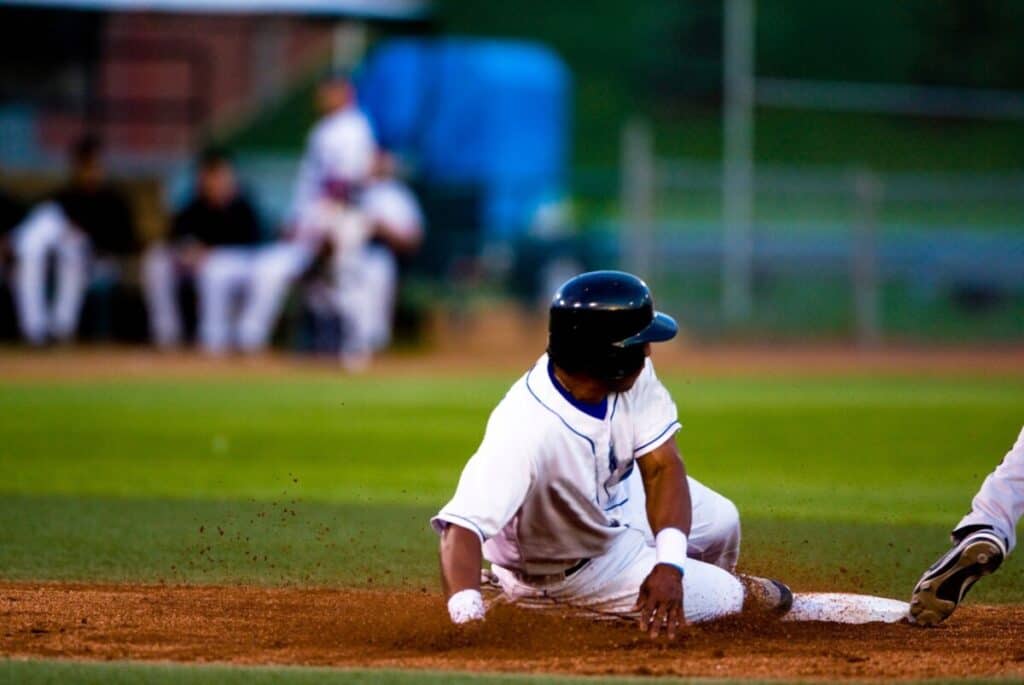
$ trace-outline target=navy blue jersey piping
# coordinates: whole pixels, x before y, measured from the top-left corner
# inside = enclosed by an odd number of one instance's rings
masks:
[[[561,383],[557,378],[554,371],[554,364],[549,359],[547,367],[548,374],[552,384],[565,399],[578,410],[598,420],[603,420],[608,412],[608,401],[607,394],[600,402],[594,403],[584,402],[574,397]]]
[[[596,447],[594,441],[590,438],[574,428],[556,411],[543,402],[530,386],[530,378],[534,369],[530,369],[525,380],[525,385],[530,393],[538,403],[554,415],[573,433],[585,440],[590,446],[593,454],[596,456]]]
[[[483,541],[487,541],[489,539],[478,526],[471,520],[462,516],[448,512],[442,511],[437,518],[445,519],[442,517],[450,517],[455,518],[470,524],[480,536]]]

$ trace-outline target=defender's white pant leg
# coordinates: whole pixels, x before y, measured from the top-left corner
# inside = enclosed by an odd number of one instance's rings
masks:
[[[147,250],[143,256],[141,266],[143,287],[146,300],[150,326],[150,333],[155,344],[160,347],[171,347],[180,344],[182,335],[182,325],[176,297],[176,291],[178,282],[173,249],[163,244],[158,244]]]
[[[89,243],[87,238],[78,231],[65,231],[56,245],[56,289],[51,320],[51,333],[56,339],[67,340],[74,336],[77,329],[79,317],[88,283],[89,259]]]
[[[643,532],[630,529],[622,534],[607,554],[592,560],[587,566],[560,583],[542,587],[535,587],[523,584],[509,571],[497,566],[492,568],[507,595],[515,601],[523,601],[527,604],[545,597],[557,603],[584,607],[606,613],[624,615],[633,614],[640,587],[656,563],[656,551],[647,541]],[[744,590],[739,579],[719,567],[690,558],[686,565],[684,580],[684,608],[686,620],[691,623],[712,620],[740,612],[743,606]]]
[[[264,349],[281,314],[289,289],[311,265],[315,257],[315,250],[313,246],[298,241],[278,243],[261,248],[253,259],[247,297],[240,319],[239,328],[239,344],[243,350],[252,352]]]
[[[981,524],[990,525],[1008,541],[1008,549],[1013,550],[1016,542],[1015,530],[1018,522],[1024,514],[1024,428],[1015,443],[999,465],[991,474],[987,476],[980,489],[973,499],[971,512],[960,521],[956,528]]]
[[[692,519],[687,551],[689,557],[718,566],[730,572],[734,570],[738,561],[741,538],[740,514],[732,501],[691,477],[687,478],[691,496]],[[649,544],[654,545],[654,537],[648,522],[646,512],[646,499],[641,476],[637,467],[627,481],[629,489],[629,519],[633,527],[641,529],[645,533]]]
[[[56,203],[48,202],[35,207],[13,232],[13,247],[17,262],[14,288],[20,326],[26,339],[33,344],[43,343],[50,330],[50,317],[46,299],[46,269],[50,253],[56,250],[63,236],[73,230],[60,207]]]
[[[719,567],[731,572],[735,570],[740,552],[741,532],[740,516],[738,510],[732,501],[694,479],[689,478],[693,515],[690,535],[688,539],[688,556]]]
[[[397,279],[397,266],[393,255],[385,247],[369,246],[360,251],[357,257],[351,260],[343,260],[338,266],[337,303],[338,311],[345,324],[345,336],[342,347],[344,353],[367,354],[379,351],[390,342],[392,317]]]
[[[233,321],[232,302],[236,294],[242,291],[249,281],[252,264],[251,254],[248,249],[223,247],[211,249],[197,271],[196,277],[198,296],[198,320],[199,338],[204,351],[213,354],[223,353],[235,340]]]

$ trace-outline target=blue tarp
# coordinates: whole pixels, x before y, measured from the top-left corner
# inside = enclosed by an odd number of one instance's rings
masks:
[[[537,206],[564,191],[568,164],[571,77],[563,62],[549,49],[534,43],[451,38],[436,40],[401,39],[385,43],[372,52],[356,77],[360,102],[369,115],[381,144],[413,158],[424,181],[432,184],[479,187],[483,195],[483,223],[487,239],[511,239],[528,229]]]

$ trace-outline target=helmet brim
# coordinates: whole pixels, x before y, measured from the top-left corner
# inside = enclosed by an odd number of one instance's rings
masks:
[[[654,317],[650,324],[640,332],[614,344],[618,347],[625,347],[642,344],[668,341],[675,337],[679,330],[678,325],[672,317],[661,312],[655,312]]]

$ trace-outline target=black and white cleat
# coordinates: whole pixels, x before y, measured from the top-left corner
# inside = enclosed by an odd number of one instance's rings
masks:
[[[931,566],[918,582],[912,594],[908,619],[912,623],[924,626],[933,626],[939,624],[951,615],[976,581],[998,569],[1007,553],[1005,542],[992,530],[985,529],[970,533]]]

